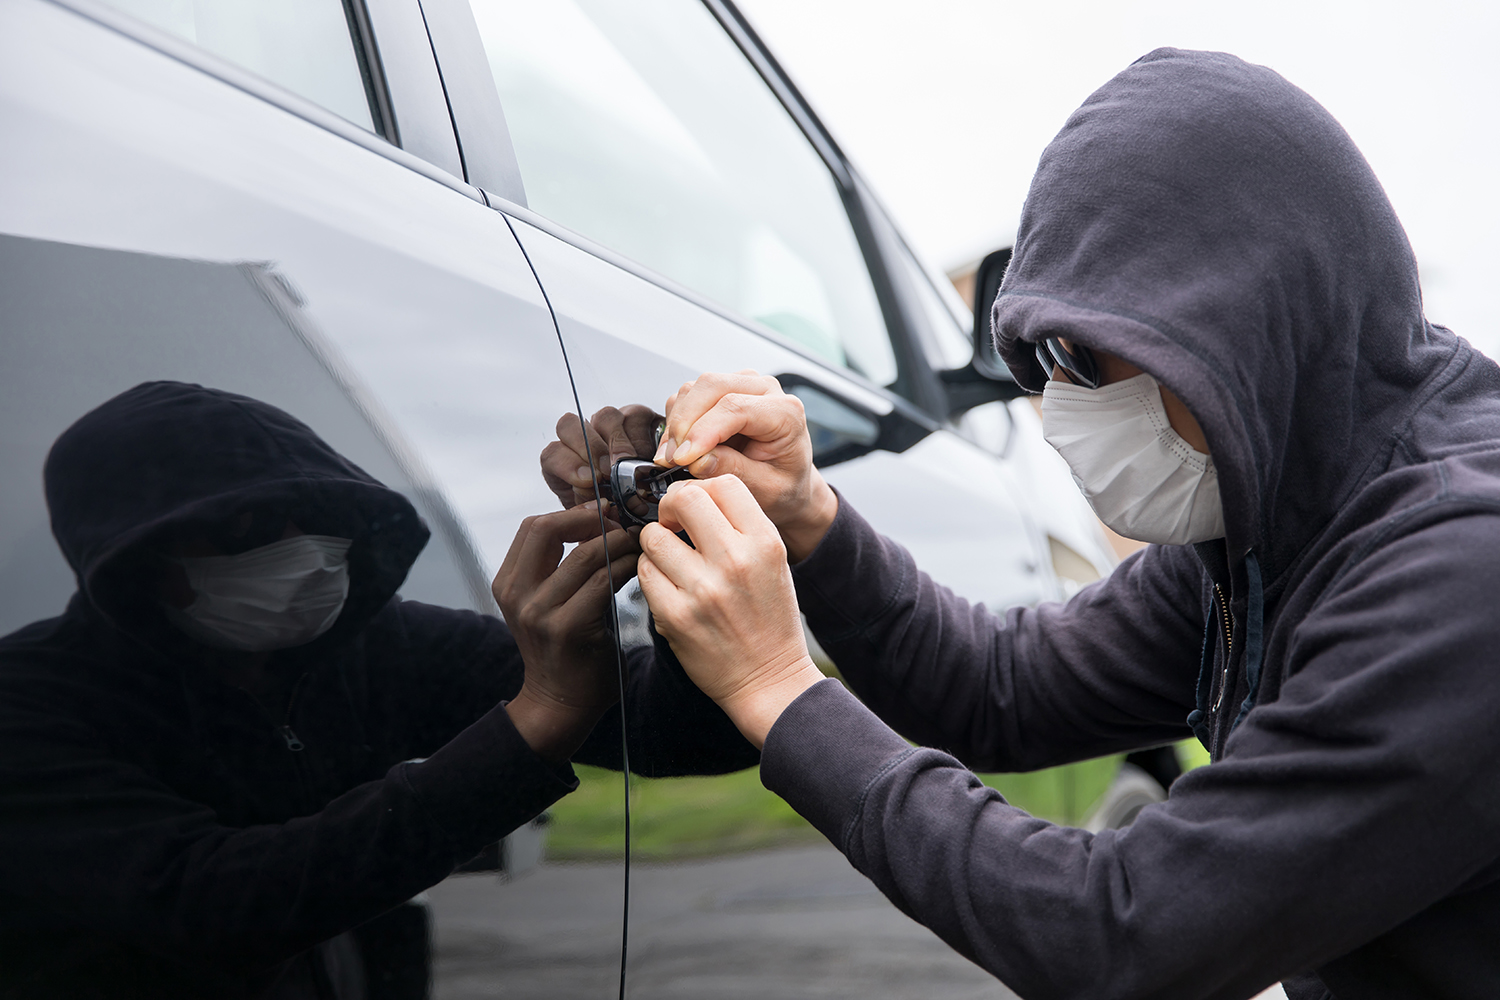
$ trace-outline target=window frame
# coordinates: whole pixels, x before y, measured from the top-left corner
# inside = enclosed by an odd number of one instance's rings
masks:
[[[391,120],[377,124],[399,138],[403,134],[417,140],[415,149],[409,151],[381,134],[371,132],[237,64],[97,0],[46,0],[235,88],[441,184],[483,204],[482,193],[451,168],[460,165],[451,117],[435,121],[432,94],[442,94],[442,84],[431,46],[401,35],[407,33],[387,30],[422,14],[416,0],[345,0],[361,7],[364,27],[351,23],[351,40],[360,63],[370,65],[370,78],[379,82]],[[451,144],[445,148],[443,140],[445,131]]]

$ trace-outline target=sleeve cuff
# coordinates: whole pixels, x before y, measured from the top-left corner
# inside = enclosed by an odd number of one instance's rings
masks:
[[[828,679],[815,684],[789,705],[769,731],[761,755],[761,779],[766,788],[779,795],[840,849],[848,853],[847,832],[863,807],[866,791],[873,782],[916,750],[882,722],[836,680]]]

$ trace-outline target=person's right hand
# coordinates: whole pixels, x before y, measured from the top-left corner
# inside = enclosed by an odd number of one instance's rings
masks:
[[[512,721],[526,742],[544,759],[563,760],[574,752],[604,713],[619,698],[619,678],[615,655],[615,639],[606,623],[612,581],[616,591],[634,575],[639,551],[638,532],[615,527],[601,538],[598,507],[593,502],[564,511],[525,518],[491,587],[521,654],[525,676],[520,690],[506,707]],[[564,558],[565,544],[578,543]]]
[[[662,418],[646,406],[631,404],[622,408],[606,407],[595,413],[585,427],[575,413],[564,413],[556,425],[557,439],[546,446],[541,455],[542,474],[547,485],[559,498],[565,509],[596,499],[595,483],[608,477],[614,462],[622,458],[648,457],[655,449],[655,432]],[[594,466],[588,461],[591,452]]]
[[[707,373],[683,385],[667,402],[666,427],[654,460],[659,464],[684,466],[697,478],[706,479],[725,474],[736,475],[748,488],[781,535],[792,563],[806,558],[824,537],[837,511],[838,499],[814,465],[804,408],[799,398],[783,391],[777,379],[746,370],[735,374]]]

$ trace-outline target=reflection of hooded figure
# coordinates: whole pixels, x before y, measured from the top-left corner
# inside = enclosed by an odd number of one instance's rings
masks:
[[[1050,825],[1008,806],[943,752],[911,748],[832,684],[811,689],[783,715],[764,746],[762,775],[902,907],[1026,997],[1245,997],[1281,978],[1293,998],[1492,997],[1500,981],[1500,612],[1500,369],[1450,332],[1424,321],[1413,254],[1380,186],[1347,135],[1319,105],[1275,74],[1226,55],[1157,50],[1102,87],[1075,113],[1042,157],[993,319],[1001,349],[1023,385],[1043,388],[1033,344],[1053,336],[1130,361],[1176,393],[1203,427],[1217,471],[1225,538],[1196,545],[1154,545],[1066,604],[1013,610],[1003,620],[966,605],[917,572],[908,555],[843,508],[820,551],[794,569],[802,611],[856,692],[904,735],[986,770],[1028,770],[1197,734],[1215,762],[1178,780],[1168,802],[1146,808],[1130,828],[1094,834]]]
[[[0,641],[0,996],[130,997],[364,996],[360,981],[411,980],[402,959],[422,961],[424,925],[388,913],[576,787],[571,768],[550,766],[530,750],[499,703],[519,690],[524,670],[515,642],[499,619],[403,601],[393,596],[429,535],[410,503],[341,457],[304,425],[273,406],[229,393],[169,381],[138,385],[81,418],[54,444],[44,474],[54,533],[80,584],[64,615],[29,626]],[[194,524],[211,528],[248,509],[284,512],[309,537],[347,539],[347,596],[334,623],[309,643],[274,653],[269,668],[284,681],[286,708],[279,713],[223,679],[212,652],[167,622],[156,585],[159,540]],[[753,763],[755,754],[670,662],[643,650],[634,658],[630,704],[688,699],[671,717],[704,719],[701,732],[632,730],[632,757],[645,773],[724,770]],[[619,715],[610,712],[578,758],[619,766]]]

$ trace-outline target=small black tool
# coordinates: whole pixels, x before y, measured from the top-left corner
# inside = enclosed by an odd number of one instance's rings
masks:
[[[617,507],[622,524],[640,526],[658,521],[658,505],[672,483],[693,478],[684,467],[664,468],[645,458],[628,458],[617,461],[612,467],[608,483],[604,485],[607,498]]]

